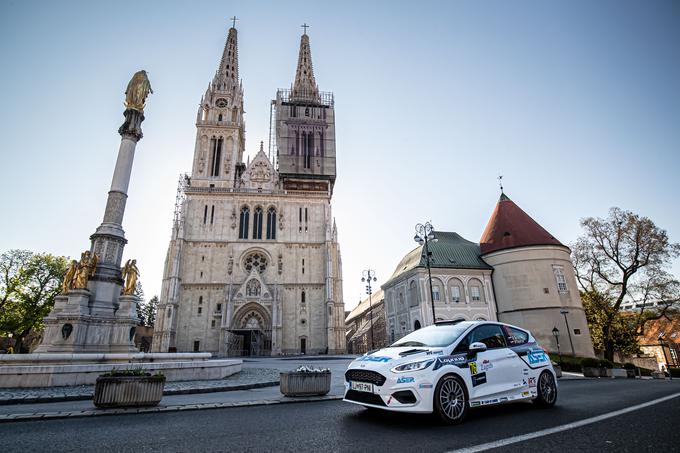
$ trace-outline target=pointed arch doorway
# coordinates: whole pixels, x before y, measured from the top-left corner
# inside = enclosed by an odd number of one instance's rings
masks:
[[[242,307],[235,313],[234,320],[232,327],[229,331],[231,339],[228,352],[229,356],[267,356],[271,355],[271,318],[267,309],[263,306],[257,303],[248,303]]]

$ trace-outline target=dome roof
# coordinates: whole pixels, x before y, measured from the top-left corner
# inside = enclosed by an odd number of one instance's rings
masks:
[[[565,246],[542,227],[503,193],[502,194],[480,239],[480,246],[482,255],[501,250],[526,246],[549,245]]]

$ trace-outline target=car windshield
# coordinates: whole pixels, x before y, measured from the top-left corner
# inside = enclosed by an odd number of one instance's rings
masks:
[[[405,336],[391,345],[390,347],[443,347],[451,345],[457,339],[474,323],[470,322],[461,322],[456,324],[432,325],[415,331]]]

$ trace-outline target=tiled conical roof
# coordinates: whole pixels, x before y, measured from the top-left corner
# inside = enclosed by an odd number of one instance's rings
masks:
[[[558,240],[542,227],[503,193],[502,194],[480,239],[480,244],[482,255],[501,250],[518,247],[541,245],[553,245],[564,246]]]

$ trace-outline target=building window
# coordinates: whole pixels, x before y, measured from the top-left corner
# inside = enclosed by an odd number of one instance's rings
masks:
[[[306,260],[302,259],[302,266],[301,271],[302,269],[302,274],[306,273],[305,272],[305,261]]]
[[[216,310],[217,312],[221,312],[222,310],[222,305],[223,304],[220,303],[216,304]]]
[[[573,329],[575,335],[581,335],[581,330],[579,329]]]
[[[256,252],[247,256],[244,262],[244,266],[247,272],[250,272],[254,268],[262,274],[266,269],[268,262],[266,257],[258,252]]]
[[[197,310],[197,314],[200,315],[202,314],[202,307],[199,306]]]
[[[263,212],[261,207],[257,207],[254,212],[254,222],[253,239],[262,239],[262,230]]]
[[[300,206],[299,211],[299,232],[302,232],[302,209]]]
[[[223,121],[223,115],[221,114],[218,115],[218,120],[219,122]]]
[[[411,281],[410,285],[409,286],[409,305],[412,307],[418,306],[419,302],[417,286],[415,281]]]
[[[432,288],[432,296],[434,301],[440,301],[440,294],[439,287],[435,286],[433,287]]]
[[[211,164],[210,169],[211,171],[210,176],[217,177],[219,175],[223,142],[222,138],[217,139],[213,138],[211,140],[211,149],[212,147],[211,156]]]
[[[455,286],[451,287],[451,300],[455,303],[459,303],[461,295],[460,288],[459,286]]]
[[[200,350],[200,341],[196,340],[193,345],[193,351],[195,352],[199,352]]]
[[[304,291],[302,291],[301,296],[301,303],[304,304],[306,303],[306,292]]]
[[[203,301],[203,296],[199,296],[199,299],[198,304],[201,305],[202,305]]]
[[[276,239],[276,209],[273,207],[269,207],[267,215],[267,226],[266,239],[271,240]]]
[[[210,224],[212,225],[214,223],[215,207],[216,206],[212,205],[211,210]]]
[[[475,301],[479,301],[481,300],[481,296],[480,289],[478,286],[471,286],[470,288],[471,294],[471,298],[473,302]]]
[[[208,205],[205,205],[204,209],[203,224],[206,224],[207,222]]]
[[[249,209],[246,205],[241,209],[240,218],[239,235],[239,239],[247,239],[248,235],[249,221]]]
[[[305,232],[309,231],[308,230],[308,210],[309,209],[305,208],[304,214]]]
[[[567,282],[564,274],[562,266],[554,266],[553,268],[558,290],[561,293],[568,292]]]
[[[216,324],[216,322],[217,321],[213,320],[211,322],[211,327],[214,328]]]
[[[419,330],[421,328],[421,324],[419,320],[416,320],[414,323],[414,331],[417,330]]]

